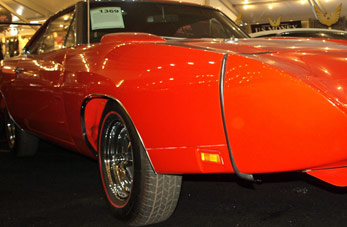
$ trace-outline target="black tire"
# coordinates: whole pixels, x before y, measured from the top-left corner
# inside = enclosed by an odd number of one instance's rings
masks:
[[[99,139],[99,163],[101,178],[106,197],[116,217],[133,226],[146,225],[161,222],[169,218],[175,209],[177,204],[180,192],[182,180],[182,176],[171,175],[155,174],[151,166],[134,126],[126,113],[120,105],[116,103],[110,102],[106,106],[101,121]]]
[[[4,118],[4,129],[6,137],[7,144],[7,148],[17,157],[28,157],[33,156],[37,153],[39,141],[39,138],[34,135],[27,132],[18,126],[10,117],[7,111],[5,109]]]

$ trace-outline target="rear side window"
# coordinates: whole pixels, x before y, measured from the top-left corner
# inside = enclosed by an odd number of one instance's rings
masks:
[[[69,47],[77,45],[76,44],[76,20],[75,16],[74,16],[71,23],[70,29],[69,29],[65,44],[65,47]]]
[[[63,48],[65,40],[71,21],[73,17],[73,12],[69,12],[54,19],[49,23],[44,33],[43,33],[38,37],[36,37],[36,41],[29,48],[29,53],[34,54],[40,54]]]

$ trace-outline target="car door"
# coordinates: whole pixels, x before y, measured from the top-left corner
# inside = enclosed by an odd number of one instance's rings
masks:
[[[60,87],[62,82],[65,55],[68,50],[65,45],[66,38],[73,16],[73,9],[70,9],[57,15],[48,22],[44,31],[39,35],[30,44],[27,48],[26,54],[18,61],[16,73],[17,72],[16,84],[14,87],[17,98],[17,102],[20,102],[19,107],[23,113],[23,121],[28,129],[44,137],[63,142],[72,143],[71,137],[69,135],[66,123],[65,110]]]

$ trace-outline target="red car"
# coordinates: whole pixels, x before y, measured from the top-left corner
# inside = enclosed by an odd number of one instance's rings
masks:
[[[345,70],[347,66],[347,45],[330,41],[290,39],[277,40],[251,39],[221,12],[213,8],[183,3],[134,1],[130,2],[96,2],[89,3],[81,2],[52,16],[33,37],[21,56],[6,60],[2,64],[0,79],[1,103],[5,130],[10,149],[18,156],[35,155],[39,138],[49,141],[93,158],[98,159],[103,186],[107,198],[116,215],[131,225],[143,225],[163,221],[171,215],[177,203],[180,191],[182,174],[193,173],[230,173],[251,181],[257,181],[257,173],[269,173],[291,171],[304,172],[337,186],[347,186],[347,78]]]

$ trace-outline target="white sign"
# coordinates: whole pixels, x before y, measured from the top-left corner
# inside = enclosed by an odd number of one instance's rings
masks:
[[[99,8],[92,9],[90,10],[91,22],[91,26],[92,30],[102,29],[117,28],[124,28],[124,23],[122,15],[122,11],[120,7],[101,7]]]

